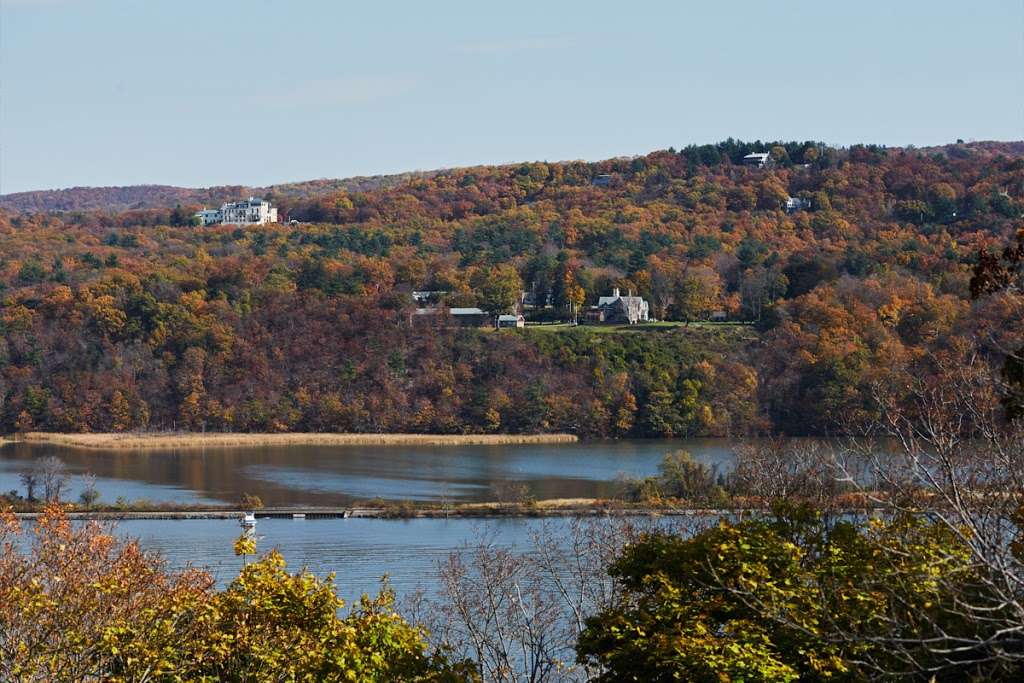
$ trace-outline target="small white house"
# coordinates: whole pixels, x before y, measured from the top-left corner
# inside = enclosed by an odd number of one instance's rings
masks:
[[[497,328],[521,328],[525,327],[525,318],[521,315],[516,315],[504,314],[497,317]]]
[[[448,294],[448,292],[444,290],[414,290],[411,294],[413,301],[420,305],[426,305],[438,302],[444,295]]]
[[[785,209],[787,213],[792,213],[801,210],[805,210],[810,208],[810,200],[803,200],[799,198],[788,197],[786,201]]]
[[[763,168],[769,165],[771,161],[769,153],[751,153],[743,157],[742,161],[743,165],[759,168]]]

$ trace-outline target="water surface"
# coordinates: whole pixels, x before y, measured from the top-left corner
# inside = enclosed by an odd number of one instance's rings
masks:
[[[155,451],[120,451],[84,450],[46,444],[10,444],[0,448],[0,491],[23,489],[18,476],[32,466],[33,460],[50,454],[61,458],[72,475],[70,499],[77,498],[83,472],[95,473],[102,502],[112,503],[118,498],[189,504],[204,503],[236,503],[243,493],[258,495],[267,506],[333,506],[378,498],[390,501],[474,502],[489,501],[510,495],[512,487],[525,487],[526,493],[539,499],[613,496],[620,492],[622,479],[653,475],[664,453],[685,448],[698,460],[723,470],[731,464],[733,442],[725,439],[679,439],[480,446],[324,446],[254,447]]]
[[[451,555],[486,541],[519,553],[531,553],[539,534],[569,549],[571,520],[564,518],[456,519],[424,519],[395,520],[350,518],[346,519],[259,519],[256,528],[259,555],[275,548],[282,553],[291,572],[304,567],[323,577],[333,572],[339,596],[350,604],[364,593],[373,594],[377,592],[385,575],[400,598],[418,590],[433,596],[439,592],[438,565]],[[121,535],[138,539],[145,549],[162,553],[173,570],[193,566],[207,568],[222,587],[237,576],[243,560],[233,554],[232,543],[242,531],[235,520],[125,520],[117,524],[116,531]],[[673,518],[643,519],[636,523],[676,527],[693,521]],[[612,520],[597,518],[586,523],[617,524]]]

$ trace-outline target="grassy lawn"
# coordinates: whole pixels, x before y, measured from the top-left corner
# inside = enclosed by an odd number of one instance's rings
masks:
[[[527,325],[526,329],[548,332],[554,332],[578,329],[598,334],[660,331],[675,328],[684,327],[686,323],[673,321],[659,321],[633,325],[599,324],[583,324],[576,326],[565,323],[537,325]],[[691,322],[688,328],[705,329],[732,328],[744,327],[744,323],[732,322],[705,322]]]

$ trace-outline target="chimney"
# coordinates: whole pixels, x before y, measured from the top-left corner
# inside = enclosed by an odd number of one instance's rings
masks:
[[[620,295],[620,291],[618,287],[617,287],[613,289],[613,297],[614,297],[618,298]]]

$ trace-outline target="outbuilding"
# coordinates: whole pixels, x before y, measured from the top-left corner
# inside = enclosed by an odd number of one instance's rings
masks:
[[[520,328],[525,327],[525,318],[521,315],[503,314],[505,315],[499,315],[497,319],[497,328]]]

